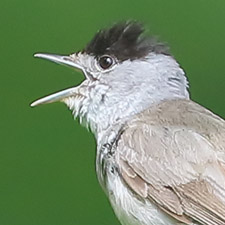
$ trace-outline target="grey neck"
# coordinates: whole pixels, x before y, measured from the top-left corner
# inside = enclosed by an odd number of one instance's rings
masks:
[[[90,82],[86,80],[85,82],[86,98],[78,101],[72,97],[66,100],[67,104],[73,112],[75,116],[79,115],[82,121],[88,124],[95,135],[97,140],[101,139],[105,132],[116,124],[121,124],[130,119],[130,117],[139,113],[152,106],[151,105],[160,103],[161,101],[181,98],[184,99],[189,99],[188,86],[188,82],[186,78],[185,73],[173,57],[167,55],[151,53],[146,57],[141,59],[122,61],[124,62],[118,64],[111,70],[104,73],[100,73],[95,81]],[[94,60],[90,56],[90,61]]]
[[[150,54],[147,58],[143,60],[125,61],[112,72],[104,76],[100,82],[109,84],[103,93],[104,97],[104,101],[97,101],[93,103],[93,105],[89,107],[89,113],[87,113],[87,119],[90,123],[93,131],[97,136],[102,136],[102,133],[114,124],[120,121],[122,123],[129,119],[130,117],[139,113],[150,107],[153,104],[159,104],[161,101],[182,98],[183,99],[189,99],[188,87],[188,83],[184,72],[179,65],[171,56]],[[96,85],[96,89],[98,89],[98,85]],[[96,107],[98,111],[95,111]]]

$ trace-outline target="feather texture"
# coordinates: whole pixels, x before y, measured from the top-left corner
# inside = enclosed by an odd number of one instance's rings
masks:
[[[116,160],[120,170],[124,182],[138,195],[156,204],[169,215],[177,220],[186,224],[190,224],[195,221],[200,224],[209,225],[220,225],[225,224],[225,152],[225,122],[220,118],[208,110],[193,102],[188,100],[173,100],[166,101],[154,106],[138,115],[128,123],[123,132],[118,143],[116,154]]]
[[[169,53],[167,46],[159,42],[154,38],[151,38],[143,35],[144,31],[144,27],[140,23],[132,21],[127,21],[125,22],[118,23],[107,29],[103,29],[98,32],[86,47],[83,51],[87,53],[96,57],[104,55],[109,55],[114,56],[120,61],[124,61],[128,59],[132,60],[144,57],[151,52],[159,54],[164,54],[168,55]]]

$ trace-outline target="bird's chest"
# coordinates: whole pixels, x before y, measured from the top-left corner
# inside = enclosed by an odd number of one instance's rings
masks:
[[[115,153],[116,152],[112,151],[112,147],[109,143],[101,146],[101,150],[99,151],[98,152],[96,162],[96,167],[98,180],[109,199],[112,206],[116,215],[121,223],[121,224],[126,225],[142,225],[139,222],[130,216],[128,207],[129,208],[133,206],[129,206],[131,202],[128,200],[132,197],[129,195],[127,195],[127,190],[124,186],[124,185],[120,179],[120,177],[118,169],[118,165],[116,165],[115,160]]]
[[[165,213],[160,210],[152,203],[147,199],[142,199],[137,197],[135,193],[131,191],[121,178],[118,171],[112,171],[108,170],[106,173],[106,184],[105,189],[115,213],[122,225],[173,225],[177,224],[175,221],[168,217]]]
[[[96,167],[98,179],[103,189],[108,197],[113,208],[115,213],[122,225],[173,225],[177,223],[169,217],[152,203],[148,199],[144,199],[139,196],[139,197],[133,192],[121,177],[120,172],[120,167],[117,163],[118,160],[116,160],[118,151],[116,142],[118,142],[120,137],[120,131],[115,132],[110,132],[110,134],[106,135],[102,142],[98,145],[96,163]]]
[[[102,145],[101,150],[97,156],[96,166],[98,178],[101,185],[109,199],[115,213],[122,225],[174,225],[174,221],[169,222],[171,220],[153,204],[146,199],[141,199],[137,197],[135,193],[131,191],[124,181],[122,179],[120,175],[119,165],[117,165],[115,160],[116,154],[116,149],[109,143],[105,145]]]

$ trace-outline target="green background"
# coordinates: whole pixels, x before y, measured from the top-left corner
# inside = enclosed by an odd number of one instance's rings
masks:
[[[144,22],[150,33],[159,36],[161,40],[169,43],[173,54],[185,70],[190,81],[192,98],[196,101],[209,108],[222,117],[225,115],[224,95],[225,77],[225,0],[219,0],[122,0],[107,1],[103,0],[90,1],[80,0],[0,0],[0,7],[0,107],[0,221],[0,225],[86,225],[94,224],[113,225],[119,224],[113,213],[109,204],[97,181],[95,174],[95,142],[93,136],[75,121],[66,107],[60,103],[32,108],[28,106],[33,100],[53,92],[76,85],[84,79],[82,74],[46,61],[32,58],[35,52],[46,52],[66,54],[82,49],[98,29],[109,25],[116,21],[127,19],[136,19]]]

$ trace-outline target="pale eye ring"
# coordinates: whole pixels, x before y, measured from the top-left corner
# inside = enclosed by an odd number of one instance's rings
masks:
[[[98,62],[99,66],[103,69],[105,70],[111,67],[114,63],[114,59],[111,57],[107,55],[102,55],[104,56],[99,57]]]

